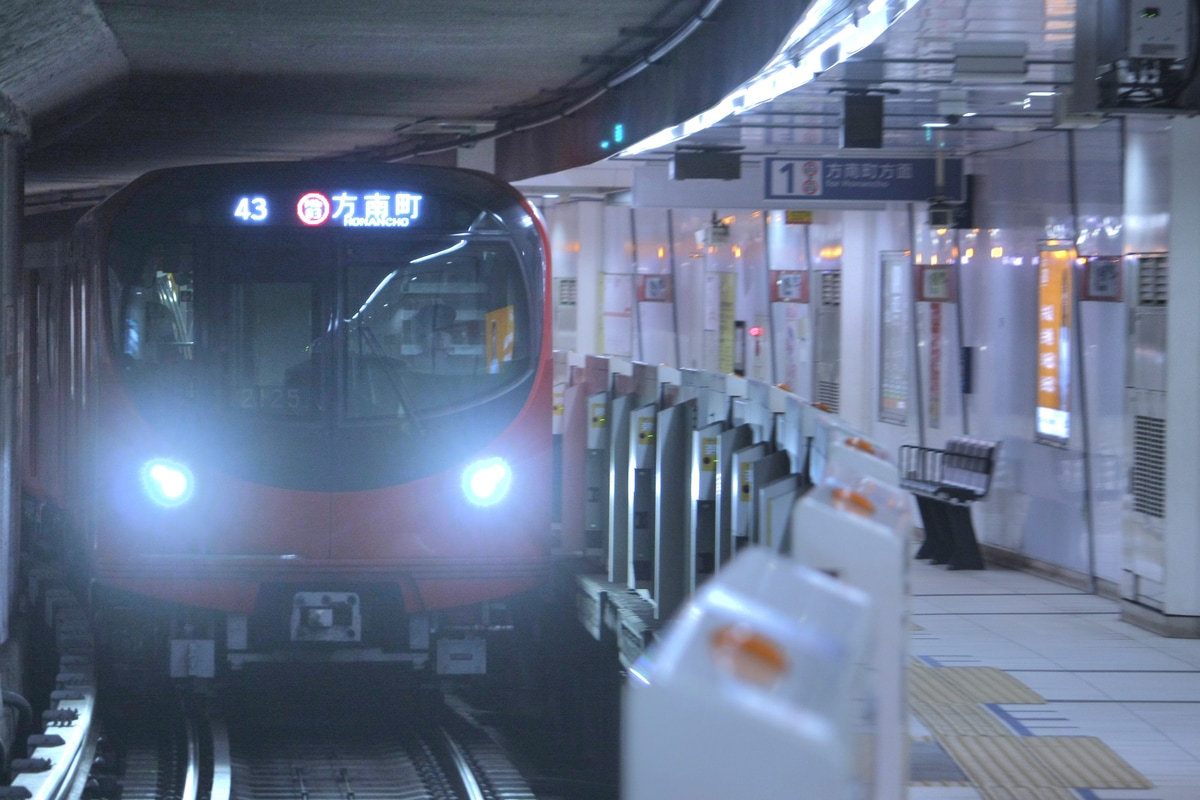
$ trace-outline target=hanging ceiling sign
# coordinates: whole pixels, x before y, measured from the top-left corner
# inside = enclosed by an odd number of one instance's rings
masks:
[[[938,196],[951,201],[959,201],[965,197],[962,159],[943,158],[943,184],[939,191],[937,176],[937,158],[784,158],[765,158],[765,200],[865,200],[924,201]]]

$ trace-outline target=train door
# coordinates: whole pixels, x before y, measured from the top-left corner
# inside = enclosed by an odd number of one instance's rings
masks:
[[[332,441],[332,342],[335,277],[331,247],[325,242],[298,243],[288,238],[258,235],[232,240],[214,249],[211,266],[197,284],[200,326],[217,386],[212,399],[222,424],[212,434],[227,454],[224,463],[240,465],[240,474],[224,476],[223,501],[214,511],[214,529],[210,538],[214,552],[328,558],[329,551],[330,500],[326,493],[334,477],[328,457]],[[277,492],[261,491],[262,486],[278,488]]]

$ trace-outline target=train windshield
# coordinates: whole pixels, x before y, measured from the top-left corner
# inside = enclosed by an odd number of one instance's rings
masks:
[[[156,247],[136,252],[115,248],[115,283],[121,295],[114,321],[117,353],[132,389],[156,411],[176,415],[182,406],[213,403],[240,417],[316,422],[333,418],[351,424],[393,420],[418,429],[424,420],[463,409],[499,395],[525,377],[533,365],[526,286],[514,248],[507,236],[465,234],[401,240],[379,237],[371,242],[308,238],[302,246],[293,237],[251,237],[200,254],[195,246]]]
[[[531,368],[528,334],[517,330],[517,320],[526,321],[523,285],[511,245],[505,240],[473,240],[461,238],[425,241],[399,250],[356,247],[346,257],[342,345],[346,416],[351,419],[411,415],[418,418],[468,404],[495,393]]]

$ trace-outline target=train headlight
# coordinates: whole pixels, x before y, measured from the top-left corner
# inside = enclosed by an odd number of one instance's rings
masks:
[[[184,504],[191,498],[194,488],[194,478],[190,470],[180,463],[164,459],[154,459],[144,464],[141,475],[143,487],[148,496],[157,504],[164,507],[174,507]]]
[[[464,470],[462,481],[463,491],[469,501],[477,506],[491,506],[504,499],[511,487],[513,478],[511,469],[507,462],[500,458],[496,457],[473,462]]]

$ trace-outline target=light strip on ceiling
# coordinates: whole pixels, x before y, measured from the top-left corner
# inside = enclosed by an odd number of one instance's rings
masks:
[[[821,62],[832,54],[836,63],[843,61],[877,40],[889,27],[889,13],[893,22],[917,4],[920,0],[873,0],[856,21],[853,7],[827,0],[812,5],[789,35],[780,51],[759,73],[712,108],[684,122],[663,130],[624,149],[618,156],[634,156],[665,147],[706,129],[732,115],[744,113],[808,83],[831,65],[827,61],[823,67]],[[839,15],[845,17],[823,37],[806,46],[804,54],[797,58],[792,52],[832,18]]]

